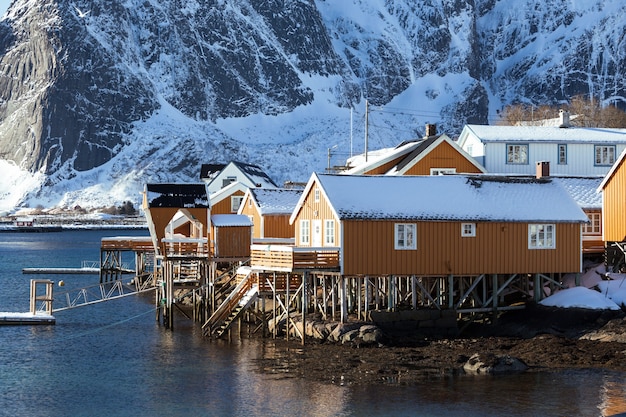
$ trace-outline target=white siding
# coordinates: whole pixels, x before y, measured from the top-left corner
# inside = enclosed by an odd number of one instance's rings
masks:
[[[532,175],[536,174],[536,162],[547,160],[550,164],[550,175],[601,176],[605,176],[612,166],[595,166],[595,144],[581,144],[571,143],[567,144],[567,165],[558,164],[558,143],[536,143],[528,142],[528,164],[506,164],[506,143],[498,143],[490,142],[485,144],[485,155],[484,166],[489,173],[506,173]],[[622,144],[615,144],[617,158],[626,146]]]
[[[232,164],[228,164],[213,180],[208,186],[208,190],[209,194],[213,194],[223,188],[223,181],[229,177],[233,177],[236,181],[241,183],[248,187],[253,187],[255,186],[239,168]]]
[[[489,173],[489,169],[484,165],[485,159],[485,146],[475,135],[470,134],[461,136],[457,144],[466,152],[471,156],[480,164],[484,166]]]

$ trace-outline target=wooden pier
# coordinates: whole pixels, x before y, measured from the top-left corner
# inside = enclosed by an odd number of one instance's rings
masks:
[[[30,280],[30,311],[25,313],[15,312],[0,312],[0,325],[28,325],[51,324],[55,324],[55,318],[52,314],[53,288],[53,282],[49,280]],[[38,303],[42,303],[39,309]]]

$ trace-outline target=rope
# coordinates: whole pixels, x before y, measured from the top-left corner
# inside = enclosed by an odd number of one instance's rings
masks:
[[[118,325],[124,323],[125,323],[148,314],[153,313],[158,309],[155,307],[147,311],[127,318],[122,320],[105,325],[88,331],[72,335],[67,337],[61,340],[68,340],[93,334]]]

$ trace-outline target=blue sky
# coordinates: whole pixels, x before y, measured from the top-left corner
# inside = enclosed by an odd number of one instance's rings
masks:
[[[7,9],[11,1],[12,0],[0,0],[0,15],[3,15]]]

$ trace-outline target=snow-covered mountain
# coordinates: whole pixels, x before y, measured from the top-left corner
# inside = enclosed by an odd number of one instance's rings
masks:
[[[455,137],[465,123],[493,123],[500,108],[515,101],[540,104],[563,101],[581,93],[624,107],[626,59],[626,4],[622,1],[518,0],[471,0],[80,0],[15,0],[0,23],[0,210],[18,206],[104,206],[127,200],[139,203],[139,192],[146,182],[199,181],[200,164],[238,160],[260,165],[279,183],[287,180],[305,181],[311,173],[343,162],[352,153],[361,153],[365,145],[365,100],[370,104],[367,125],[368,149],[387,147],[422,135],[425,122],[438,123],[439,129]]]

